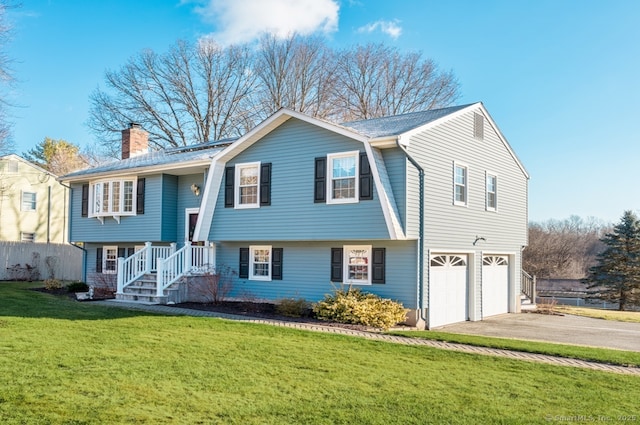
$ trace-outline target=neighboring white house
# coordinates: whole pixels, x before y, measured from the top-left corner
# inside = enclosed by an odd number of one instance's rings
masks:
[[[49,172],[14,154],[0,156],[0,241],[17,241],[41,243],[66,243],[68,231],[68,189],[56,180],[56,176]]]

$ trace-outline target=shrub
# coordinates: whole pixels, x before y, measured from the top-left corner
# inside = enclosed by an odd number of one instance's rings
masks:
[[[313,306],[313,311],[319,319],[351,324],[359,324],[381,328],[385,330],[405,320],[407,310],[403,307],[401,303],[388,299],[384,299],[374,294],[362,292],[359,288],[348,288],[347,290],[343,289],[336,289],[334,295],[326,295],[324,299]]]
[[[56,279],[46,279],[44,282],[44,286],[46,290],[55,290],[62,289],[63,286],[61,281]]]
[[[68,292],[87,292],[89,291],[89,287],[86,283],[78,281],[79,282],[72,282],[67,285],[67,288]]]
[[[292,298],[285,298],[278,301],[276,305],[276,310],[278,314],[289,317],[301,317],[309,315],[310,303],[304,299],[300,298],[296,299]]]
[[[209,303],[217,304],[224,302],[233,289],[234,282],[234,278],[237,274],[236,271],[227,266],[220,266],[217,270],[213,269],[208,271],[194,279],[189,279],[188,282],[191,286],[191,290],[202,299]]]

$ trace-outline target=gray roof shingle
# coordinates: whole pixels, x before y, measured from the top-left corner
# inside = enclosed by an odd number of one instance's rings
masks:
[[[393,116],[362,120],[342,123],[341,126],[351,129],[365,136],[372,138],[396,136],[416,128],[470,106],[471,104],[457,106],[416,112]]]

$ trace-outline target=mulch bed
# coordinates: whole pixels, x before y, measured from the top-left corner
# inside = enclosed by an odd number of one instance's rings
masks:
[[[210,303],[202,303],[188,302],[168,305],[167,306],[229,314],[283,321],[343,328],[345,329],[365,331],[375,331],[378,329],[362,325],[346,324],[321,320],[313,317],[313,313],[310,309],[304,317],[295,317],[285,316],[278,313],[275,304],[269,303],[234,301],[224,301],[216,304]]]

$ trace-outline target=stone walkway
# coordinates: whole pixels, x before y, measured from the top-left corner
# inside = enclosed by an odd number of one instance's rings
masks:
[[[174,307],[163,305],[149,305],[137,303],[131,303],[116,301],[96,301],[92,304],[133,310],[146,311],[159,314],[201,317],[212,317],[245,322],[271,325],[311,331],[340,334],[407,345],[426,346],[442,349],[475,354],[486,355],[565,366],[577,367],[616,373],[640,376],[640,368],[605,364],[601,363],[559,357],[547,355],[484,347],[430,340],[389,335],[378,332],[361,331],[337,327],[325,326],[314,324],[267,319]]]

